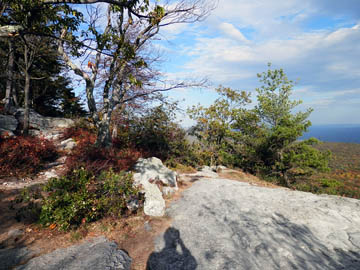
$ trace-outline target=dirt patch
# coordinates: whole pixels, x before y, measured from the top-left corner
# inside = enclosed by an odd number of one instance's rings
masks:
[[[222,178],[243,182],[249,183],[252,185],[254,185],[263,187],[280,188],[280,187],[272,183],[264,181],[253,175],[244,172],[240,170],[226,169],[219,171],[218,174],[220,178]]]

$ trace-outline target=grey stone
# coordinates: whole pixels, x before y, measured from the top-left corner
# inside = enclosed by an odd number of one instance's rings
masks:
[[[212,167],[207,166],[203,166],[199,171],[198,175],[204,177],[208,177],[212,178],[215,177],[215,178],[219,176],[218,175],[216,172],[217,169],[216,166],[210,166]]]
[[[32,110],[30,110],[29,117],[29,123],[30,129],[36,129],[34,130],[45,131],[50,129],[59,128],[66,128],[71,126],[75,123],[73,120],[64,118],[46,117],[43,116]],[[15,114],[16,119],[20,122],[24,122],[24,109],[20,107]]]
[[[144,224],[144,229],[149,232],[152,230],[152,227],[149,223],[149,221],[146,221]]]
[[[151,216],[163,216],[165,212],[165,201],[163,198],[162,193],[156,183],[161,183],[163,192],[167,195],[171,194],[178,189],[177,184],[177,173],[170,170],[163,165],[160,159],[154,157],[145,159],[140,158],[134,167],[135,172],[134,176],[134,184],[137,186],[141,186],[145,194],[144,211],[145,214]]]
[[[13,269],[13,267],[22,263],[26,262],[38,254],[38,252],[33,250],[28,249],[27,247],[23,247],[23,248],[0,249],[0,270],[6,270]]]
[[[17,119],[14,116],[10,115],[0,115],[0,129],[6,131],[14,132],[17,129],[18,123]]]
[[[135,165],[134,168],[135,171],[142,174],[142,178],[148,180],[152,179],[153,180],[158,180],[162,182],[165,186],[168,186],[177,188],[177,173],[169,169],[165,166],[163,164],[161,160],[155,157],[154,157],[146,159],[140,158]]]
[[[360,200],[325,195],[320,196],[309,193],[293,191],[283,188],[272,189],[224,179],[204,179],[196,182],[187,190],[183,194],[183,198],[172,203],[166,212],[172,220],[172,225],[170,229],[178,232],[176,237],[171,237],[165,233],[156,240],[155,251],[150,257],[148,263],[148,269],[190,269],[194,270],[253,269],[349,269],[353,270],[360,269]]]
[[[72,138],[68,138],[70,139],[65,140],[60,143],[60,148],[64,150],[71,150],[75,148],[77,144],[76,143]]]
[[[195,172],[197,173],[186,174],[182,174],[182,180],[185,181],[192,181],[192,179],[209,178],[215,178],[219,177],[217,173],[216,173],[211,170],[208,170],[204,169],[206,170],[202,170]]]
[[[60,176],[56,173],[56,172],[55,170],[52,170],[44,172],[44,174],[43,174],[46,178],[47,179],[56,178]]]
[[[73,246],[68,248],[55,250],[55,251],[48,254],[37,257],[31,260],[27,264],[14,268],[17,270],[69,270],[105,270],[103,269],[112,270],[130,270],[131,264],[131,259],[127,253],[118,249],[116,243],[108,241],[105,237],[99,237],[90,240],[82,244]]]
[[[131,211],[137,211],[135,210],[139,209],[140,205],[140,203],[138,199],[136,198],[132,198],[128,200],[127,203],[127,208]]]
[[[134,182],[138,184],[135,185],[141,185],[142,189],[145,194],[144,211],[145,214],[149,216],[154,216],[159,217],[164,215],[165,211],[165,201],[162,196],[162,194],[159,188],[156,184],[152,183],[151,184],[148,180],[144,180],[141,173],[135,173],[133,177],[134,177]]]
[[[12,137],[16,136],[15,135],[12,131],[0,128],[0,133],[1,137],[7,138]]]
[[[9,237],[15,238],[23,235],[24,233],[24,231],[20,229],[11,229],[13,230],[8,231],[7,236],[8,234],[8,238]]]

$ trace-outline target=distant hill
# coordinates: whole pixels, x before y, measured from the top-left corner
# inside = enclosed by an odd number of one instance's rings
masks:
[[[322,141],[327,142],[335,142],[356,143],[360,143],[360,125],[355,125],[346,124],[342,125],[314,125],[310,127],[309,131],[300,138],[303,139],[307,139],[311,137],[314,137]]]

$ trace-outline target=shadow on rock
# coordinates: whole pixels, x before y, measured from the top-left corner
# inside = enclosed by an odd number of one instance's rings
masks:
[[[166,230],[164,234],[165,247],[159,252],[153,252],[150,256],[147,263],[147,270],[195,270],[197,267],[197,263],[194,257],[184,244],[180,236],[180,232],[176,229],[171,227]]]
[[[217,227],[223,230],[223,236],[220,232],[215,233],[219,239],[213,239],[219,247],[221,244],[227,247],[221,253],[213,247],[209,251],[210,257],[205,254],[206,261],[217,262],[218,266],[210,269],[309,269],[356,270],[360,269],[360,255],[359,250],[343,250],[339,248],[330,248],[319,239],[307,226],[293,223],[287,218],[279,213],[275,213],[270,216],[262,216],[250,212],[244,213],[237,211],[232,201],[222,200],[219,205],[225,209],[229,210],[227,215],[221,216],[215,209],[203,204],[203,214],[207,216],[211,216]]]

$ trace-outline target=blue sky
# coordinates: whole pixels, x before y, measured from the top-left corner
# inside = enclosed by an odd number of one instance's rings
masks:
[[[164,61],[161,68],[164,74],[170,78],[208,78],[214,87],[221,85],[251,92],[255,98],[254,89],[259,86],[256,74],[266,70],[268,61],[272,63],[274,68],[283,68],[290,79],[298,81],[292,98],[304,100],[302,108],[312,107],[314,111],[310,118],[313,124],[360,124],[360,2],[356,0],[289,0],[285,1],[273,0],[219,0],[218,6],[205,21],[195,24],[173,25],[163,29],[161,36],[162,40],[156,44],[162,51]],[[182,89],[174,91],[168,95],[175,99],[184,99],[183,108],[199,103],[209,105],[216,97],[213,90]],[[192,123],[186,118],[182,124],[188,126]]]

